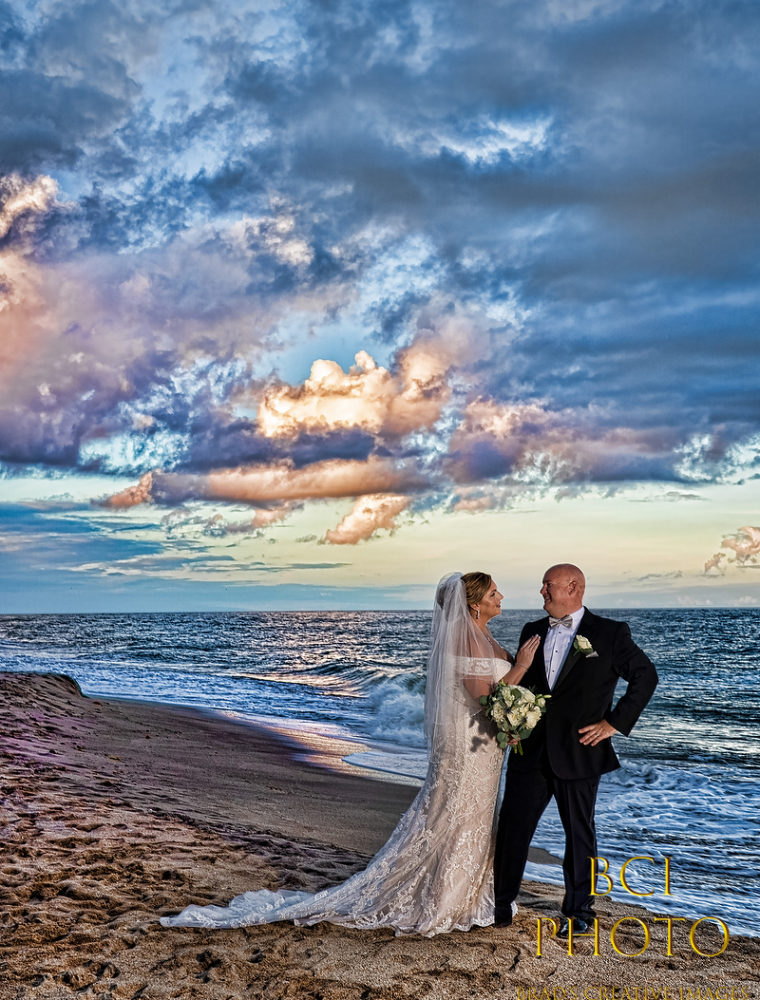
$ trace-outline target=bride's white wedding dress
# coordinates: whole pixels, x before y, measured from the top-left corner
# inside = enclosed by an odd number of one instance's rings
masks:
[[[237,895],[227,906],[189,906],[176,916],[160,918],[164,926],[226,928],[285,920],[307,925],[323,921],[363,929],[390,927],[398,934],[417,933],[427,936],[494,923],[493,862],[496,815],[495,807],[504,755],[469,689],[488,687],[502,677],[510,665],[485,647],[466,610],[463,585],[458,573],[439,584],[427,678],[426,717],[430,761],[425,783],[385,844],[365,869],[341,884],[316,893],[260,890]]]

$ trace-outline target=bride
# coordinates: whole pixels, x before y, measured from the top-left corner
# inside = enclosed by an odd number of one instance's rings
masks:
[[[479,696],[487,694],[500,679],[518,684],[530,664],[539,640],[534,636],[519,649],[516,662],[492,637],[486,623],[500,612],[501,595],[488,573],[452,574],[442,579],[436,591],[425,695],[425,731],[430,758],[425,782],[386,843],[365,868],[341,884],[313,894],[299,891],[250,891],[234,898],[227,907],[190,905],[175,917],[161,917],[161,925],[224,928],[288,920],[304,926],[324,921],[355,928],[393,927],[397,934],[416,933],[427,936],[494,923],[493,864],[496,801],[503,759],[490,724],[479,710]]]

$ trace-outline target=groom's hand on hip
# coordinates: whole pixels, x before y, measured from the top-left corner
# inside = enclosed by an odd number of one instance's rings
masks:
[[[594,746],[603,740],[610,737],[618,731],[605,720],[601,720],[600,722],[590,725],[584,727],[579,730],[581,744],[588,746]]]

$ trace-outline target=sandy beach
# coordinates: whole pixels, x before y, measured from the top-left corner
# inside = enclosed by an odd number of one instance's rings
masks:
[[[150,998],[310,998],[326,1000],[375,1000],[501,997],[522,1000],[734,1000],[760,996],[760,940],[732,936],[725,952],[713,959],[694,954],[685,929],[699,914],[673,929],[672,955],[667,955],[665,926],[641,909],[600,900],[600,955],[594,955],[592,940],[577,941],[571,957],[566,943],[547,938],[537,957],[536,919],[557,914],[560,889],[526,882],[516,923],[509,929],[485,928],[433,938],[395,937],[392,931],[351,931],[325,924],[306,929],[280,924],[226,931],[160,928],[158,917],[192,903],[223,903],[246,889],[282,886],[315,890],[340,881],[361,867],[383,843],[416,791],[340,764],[340,755],[357,749],[328,739],[307,747],[297,739],[209,714],[143,703],[85,698],[72,680],[58,676],[0,673],[1,795],[0,1000],[51,1000],[71,997]],[[610,944],[610,928],[620,917],[639,917],[652,932],[649,947],[638,957],[621,957]],[[631,953],[642,947],[642,929],[622,924],[615,943]],[[717,949],[719,937],[703,926],[697,939],[702,951]]]

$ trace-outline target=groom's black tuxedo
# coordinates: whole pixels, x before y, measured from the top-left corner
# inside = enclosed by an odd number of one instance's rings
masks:
[[[523,745],[523,757],[510,752],[509,767],[531,768],[544,752],[552,771],[559,779],[595,778],[620,766],[610,740],[605,740],[593,748],[579,743],[578,729],[605,719],[620,733],[628,735],[650,698],[657,683],[657,672],[648,657],[633,641],[627,624],[598,616],[585,609],[577,633],[590,641],[595,655],[584,656],[571,647],[551,692],[546,677],[543,646],[549,627],[549,618],[529,623],[522,630],[520,645],[530,636],[539,635],[542,641],[520,685],[551,695],[547,713]],[[628,684],[627,689],[613,709],[612,704],[616,683],[621,676]]]
[[[564,870],[566,891],[562,911],[566,916],[590,916],[591,911],[589,856],[596,856],[594,810],[599,777],[620,766],[609,738],[592,747],[581,744],[578,730],[606,719],[618,732],[628,735],[656,688],[657,672],[648,657],[632,640],[628,625],[584,611],[576,634],[589,640],[594,653],[586,656],[571,646],[551,691],[546,678],[543,647],[549,627],[548,617],[524,626],[519,645],[536,634],[542,639],[521,685],[550,695],[546,714],[523,744],[523,755],[509,753],[506,788],[497,837],[495,882],[497,919],[505,917],[519,889],[532,835],[550,797],[555,796],[566,835]],[[627,682],[627,689],[613,708],[615,689],[619,677]]]

